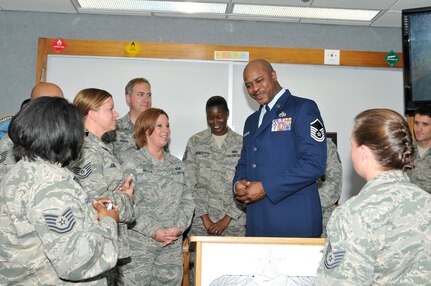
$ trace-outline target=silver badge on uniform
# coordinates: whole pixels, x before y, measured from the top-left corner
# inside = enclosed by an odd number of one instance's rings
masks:
[[[91,163],[86,164],[83,168],[75,167],[73,169],[74,173],[78,179],[82,179],[80,180],[87,178],[92,172],[92,168]]]
[[[283,111],[277,116],[280,117],[286,117],[287,114]]]
[[[345,253],[345,251],[332,251],[332,248],[330,242],[328,244],[327,251],[326,251],[324,264],[327,269],[332,269],[340,265],[344,257]]]
[[[310,135],[315,141],[319,142],[323,142],[325,138],[325,133],[323,124],[321,123],[319,119],[317,119],[310,123]]]
[[[54,232],[60,234],[64,234],[69,232],[72,230],[76,223],[75,218],[71,209],[72,208],[68,208],[64,213],[60,215],[50,214],[45,214],[44,216],[48,229],[52,232]]]

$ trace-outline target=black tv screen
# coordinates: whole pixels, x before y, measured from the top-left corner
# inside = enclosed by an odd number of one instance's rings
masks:
[[[404,88],[405,110],[405,114],[412,114],[419,105],[431,103],[431,7],[402,10],[402,30],[404,70]]]

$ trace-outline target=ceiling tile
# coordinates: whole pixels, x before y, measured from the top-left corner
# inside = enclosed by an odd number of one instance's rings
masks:
[[[393,10],[400,10],[412,8],[427,7],[431,6],[431,1],[429,0],[400,0],[390,9]]]
[[[371,24],[371,26],[386,27],[401,27],[401,11],[395,11],[389,10]]]
[[[69,13],[76,13],[75,7],[70,0],[0,0],[0,6],[5,10],[28,11],[48,12]]]
[[[388,9],[399,0],[314,0],[312,4],[313,7],[337,8],[368,9]],[[407,1],[413,1],[409,0]]]
[[[251,4],[268,5],[287,6],[309,6],[311,2],[299,0],[232,0],[233,5],[234,4]]]

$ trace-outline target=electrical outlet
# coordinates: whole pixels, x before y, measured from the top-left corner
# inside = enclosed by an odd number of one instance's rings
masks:
[[[324,64],[333,65],[340,65],[340,50],[333,50],[325,49],[324,54]]]

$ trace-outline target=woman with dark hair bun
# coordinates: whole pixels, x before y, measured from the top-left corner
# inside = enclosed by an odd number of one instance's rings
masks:
[[[9,135],[14,144],[13,151],[19,161],[3,178],[0,185],[0,220],[1,224],[0,239],[0,285],[70,285],[76,283],[80,285],[106,285],[106,271],[115,266],[118,256],[117,231],[118,213],[117,209],[107,210],[104,205],[107,200],[92,201],[92,206],[84,204],[86,196],[82,188],[74,179],[74,174],[64,167],[77,158],[82,146],[84,137],[82,118],[79,109],[62,98],[42,97],[31,101],[18,113],[9,126]]]
[[[358,195],[350,199],[335,210],[328,224],[328,236],[324,255],[321,262],[316,279],[316,285],[429,285],[431,278],[431,196],[423,190],[410,182],[406,170],[412,168],[414,155],[411,132],[405,119],[395,111],[384,109],[371,109],[361,113],[356,117],[351,139],[352,144],[351,157],[355,171],[367,182]]]

